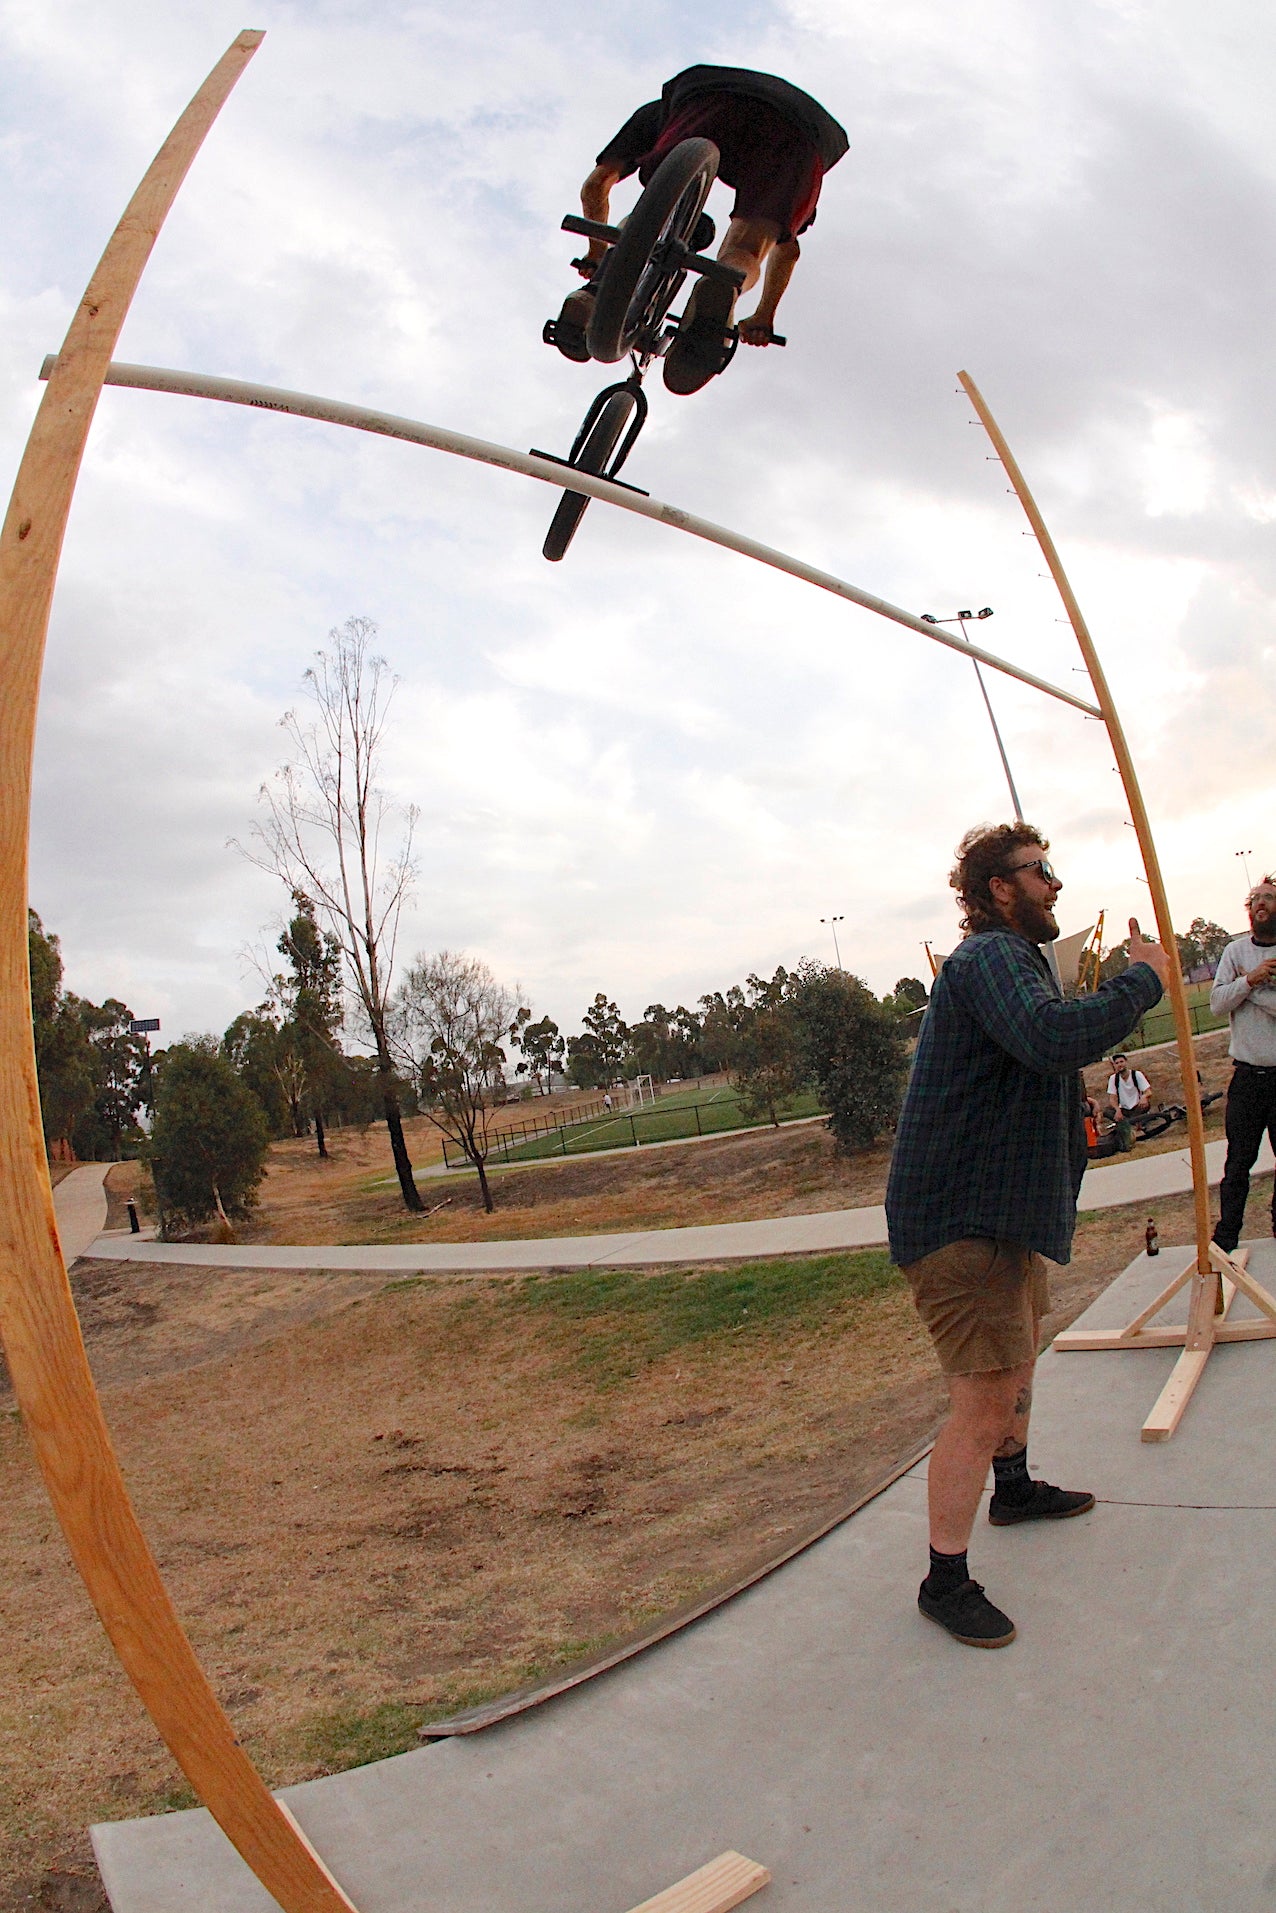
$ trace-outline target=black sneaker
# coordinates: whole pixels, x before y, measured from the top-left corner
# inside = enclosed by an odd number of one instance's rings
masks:
[[[1066,1519],[1087,1512],[1096,1505],[1096,1496],[1090,1492],[1064,1490],[1042,1481],[1033,1481],[1031,1494],[1024,1502],[1010,1503],[992,1496],[989,1508],[989,1522],[995,1526],[1008,1526],[1030,1521]]]
[[[554,345],[566,357],[577,363],[588,363],[591,357],[587,342],[587,327],[593,311],[596,286],[591,282],[572,291],[565,300],[557,319],[547,322],[543,332],[545,342]]]
[[[702,280],[694,290],[665,359],[662,374],[666,388],[675,394],[688,395],[699,390],[724,369],[733,355],[734,338],[730,330],[737,292],[735,287],[721,280]]]
[[[924,1580],[919,1588],[918,1607],[922,1614],[944,1628],[960,1643],[993,1650],[1009,1644],[1016,1638],[1016,1628],[1007,1616],[986,1598],[982,1585],[970,1578],[946,1594],[937,1595],[929,1591],[928,1581]]]

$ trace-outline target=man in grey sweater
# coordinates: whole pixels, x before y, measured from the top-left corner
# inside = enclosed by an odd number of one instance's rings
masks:
[[[1276,1150],[1276,879],[1265,875],[1246,898],[1251,934],[1232,939],[1221,956],[1209,1003],[1215,1015],[1228,1014],[1231,1028],[1230,1052],[1234,1066],[1226,1104],[1227,1157],[1220,1193],[1220,1216],[1213,1239],[1229,1253],[1236,1249],[1243,1226],[1252,1170],[1265,1130]],[[1276,1235],[1276,1188],[1274,1184],[1272,1222]]]

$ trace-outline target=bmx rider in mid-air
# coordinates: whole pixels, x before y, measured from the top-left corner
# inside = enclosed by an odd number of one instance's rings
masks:
[[[644,186],[663,158],[684,139],[708,138],[720,149],[719,179],[736,190],[736,200],[718,259],[744,275],[743,289],[753,288],[766,268],[756,309],[738,324],[739,337],[750,346],[765,346],[773,342],[775,314],[800,254],[799,237],[813,222],[824,174],[847,152],[845,130],[809,95],[777,76],[749,70],[700,65],[688,68],[666,84],[659,99],[640,107],[603,149],[581,190],[582,211],[588,219],[607,224],[612,188],[636,171]],[[662,371],[667,388],[680,395],[697,391],[722,369],[729,359],[736,292],[724,281],[701,278],[693,290]],[[566,299],[556,326],[556,342],[565,356],[583,362],[590,357],[585,337],[593,302],[593,285],[587,284]],[[579,269],[590,280],[607,251],[604,241],[592,240]]]

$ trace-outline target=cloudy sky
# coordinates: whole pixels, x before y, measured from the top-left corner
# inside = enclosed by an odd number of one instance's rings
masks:
[[[1176,913],[1239,923],[1243,871],[1276,859],[1272,613],[1276,579],[1276,436],[1272,433],[1276,16],[1260,0],[1150,1],[740,0],[587,10],[566,0],[236,5],[115,0],[1,4],[0,450],[12,473],[42,389],[36,382],[129,195],[182,106],[240,26],[268,29],[171,213],[122,337],[120,357],[283,385],[393,411],[513,445],[565,450],[602,369],[570,365],[540,343],[576,245],[556,229],[598,147],[673,71],[699,60],[776,70],[818,95],[849,129],[851,153],[831,176],[783,314],[787,351],[742,352],[726,377],[691,401],[652,388],[651,420],[627,474],[660,497],[778,545],[917,612],[994,606],[980,638],[1054,681],[1085,689],[1056,596],[953,376],[963,366],[980,382],[1037,492],[1106,662],[1144,780]],[[1006,792],[971,669],[915,635],[673,531],[594,506],[563,566],[538,555],[555,496],[534,482],[329,427],[150,393],[104,395],[74,507],[49,639],[32,826],[32,901],[63,941],[70,987],[162,1017],[166,1033],[223,1025],[258,994],[241,952],[278,923],[283,893],[226,845],[251,830],[256,793],[287,749],[278,723],[330,628],[367,615],[399,680],[384,783],[420,811],[420,874],[403,950],[469,949],[571,1030],[597,988],[631,1016],[832,947],[819,918],[841,914],[842,959],[881,992],[954,940],[946,867],[965,827],[1007,813]],[[1001,678],[990,683],[1028,815],[1047,832],[1064,879],[1064,930],[1147,910],[1134,841],[1101,727]]]

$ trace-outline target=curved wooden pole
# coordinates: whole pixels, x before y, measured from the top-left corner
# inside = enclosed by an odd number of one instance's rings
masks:
[[[264,35],[245,31],[232,44],[177,123],[129,204],[80,302],[33,426],[0,538],[0,1332],[14,1387],[44,1480],[77,1567],[122,1664],[185,1774],[253,1871],[286,1913],[354,1913],[351,1903],[242,1751],[184,1632],[132,1509],[88,1365],[59,1245],[46,1162],[32,1036],[28,967],[26,867],[32,754],[42,655],[60,552],[82,455],[105,373],[134,292],[167,212],[211,124]]]
[[[1080,647],[1113,749],[1143,859],[1161,943],[1171,957],[1169,993],[1178,1043],[1193,1176],[1197,1269],[1193,1292],[1188,1348],[1206,1345],[1211,1339],[1217,1282],[1210,1255],[1211,1228],[1203,1117],[1194,1063],[1193,1034],[1169,905],[1150,822],[1123,727],[1088,627],[1040,512],[1013,454],[974,381],[963,370],[958,376],[1003,465],[1024,510],[1061,597]]]

